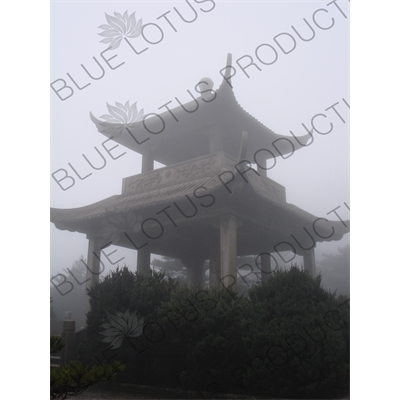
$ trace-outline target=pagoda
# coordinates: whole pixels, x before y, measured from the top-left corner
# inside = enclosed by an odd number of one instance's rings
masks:
[[[150,256],[154,254],[180,259],[187,268],[187,285],[200,288],[204,283],[205,270],[204,263],[209,260],[210,286],[235,287],[237,276],[236,257],[257,254],[260,280],[266,280],[273,271],[271,266],[277,252],[289,250],[303,257],[305,269],[312,275],[316,274],[314,248],[318,242],[340,240],[349,230],[349,222],[333,221],[318,217],[286,202],[285,187],[267,177],[267,161],[282,157],[305,146],[310,135],[295,139],[275,133],[244,110],[236,100],[226,68],[226,74],[219,88],[214,90],[210,78],[201,79],[196,89],[200,96],[187,103],[159,114],[148,114],[142,121],[125,124],[102,121],[90,115],[99,132],[121,145],[142,155],[142,173],[122,179],[122,193],[83,207],[71,209],[51,209],[51,220],[58,229],[84,233],[89,240],[87,265],[88,285],[95,284],[99,280],[102,249],[112,244],[137,250],[137,273],[147,274],[150,270]],[[166,165],[162,168],[154,169],[154,161]],[[231,66],[231,55],[226,65]]]

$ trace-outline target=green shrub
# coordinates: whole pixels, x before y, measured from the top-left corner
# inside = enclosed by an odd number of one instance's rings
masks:
[[[249,298],[252,306],[244,341],[251,358],[247,363],[248,367],[241,376],[242,384],[257,392],[272,396],[306,398],[335,398],[349,393],[349,315],[347,298],[338,298],[321,288],[321,276],[315,278],[293,266],[290,270],[277,272],[265,283],[253,287],[249,292]]]
[[[93,367],[89,369],[81,362],[74,361],[55,368],[51,367],[50,372],[50,395],[52,399],[64,399],[70,396],[78,396],[91,386],[99,382],[113,379],[117,372],[123,371],[124,365],[119,362],[114,362],[110,364],[93,366]]]
[[[169,349],[171,358],[166,357],[159,375],[167,374],[169,381],[190,389],[226,390],[226,383],[230,375],[230,371],[234,366],[239,365],[246,354],[242,339],[243,323],[249,307],[249,302],[235,293],[224,289],[196,289],[180,288],[173,291],[170,301],[164,303],[157,316],[157,321],[165,333],[165,337],[159,347],[164,350]]]
[[[179,286],[172,280],[165,278],[163,274],[153,272],[146,277],[130,272],[127,268],[117,269],[90,291],[92,309],[88,316],[88,339],[85,345],[93,353],[104,351],[126,364],[126,369],[121,377],[126,382],[158,386],[180,387],[207,392],[243,393],[270,397],[303,398],[332,398],[349,394],[349,300],[345,297],[338,297],[321,288],[321,277],[313,278],[296,267],[286,271],[279,271],[273,274],[266,283],[254,286],[245,297],[226,289],[190,289]],[[126,321],[134,321],[135,326],[131,329],[128,324],[122,323],[126,332],[136,333],[113,343],[118,343],[118,348],[110,349],[100,333],[102,328],[110,327],[110,319],[118,320],[124,316]],[[144,326],[139,326],[140,317],[144,319]],[[138,318],[131,316],[136,311]]]
[[[95,364],[118,354],[118,360],[122,360],[127,366],[126,371],[121,375],[121,379],[126,378],[132,368],[132,359],[137,365],[138,352],[147,346],[145,338],[141,337],[132,339],[128,337],[117,350],[108,351],[109,344],[104,341],[105,337],[101,335],[103,324],[108,323],[108,316],[126,312],[137,313],[138,318],[145,317],[145,322],[151,321],[156,312],[156,308],[160,306],[163,301],[167,301],[170,297],[171,291],[178,285],[172,279],[165,277],[163,273],[151,272],[146,276],[132,272],[125,266],[110,272],[98,285],[89,289],[88,293],[90,297],[91,310],[87,317],[87,335],[81,347],[81,356],[88,364]],[[146,372],[139,366],[134,368],[136,381]]]

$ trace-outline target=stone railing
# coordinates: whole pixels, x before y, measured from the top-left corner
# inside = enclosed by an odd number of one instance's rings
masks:
[[[222,152],[212,154],[158,169],[129,177],[123,179],[122,190],[123,195],[132,194],[138,194],[179,184],[190,182],[194,180],[208,177],[217,176],[225,171],[237,172],[235,168],[237,161],[232,157]],[[278,201],[286,201],[285,187],[281,185],[269,178],[262,176],[253,179],[259,192]]]
[[[220,152],[173,165],[129,177],[123,179],[122,194],[136,194],[162,188],[193,181],[193,180],[218,175],[224,169],[234,170],[235,161],[232,157]]]

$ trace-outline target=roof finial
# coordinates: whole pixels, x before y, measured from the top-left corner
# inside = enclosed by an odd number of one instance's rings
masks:
[[[232,54],[230,53],[228,53],[226,67],[221,70],[220,69],[220,73],[223,77],[226,83],[227,82],[232,89],[233,87],[233,86],[231,82],[231,78],[235,75],[236,71],[235,70],[232,66]],[[233,70],[233,75],[231,71],[231,70]],[[222,74],[223,72],[223,76]]]
[[[227,55],[227,59],[226,66],[227,67],[225,73],[225,77],[228,78],[228,74],[227,69],[228,67],[232,67],[232,53],[228,53]]]

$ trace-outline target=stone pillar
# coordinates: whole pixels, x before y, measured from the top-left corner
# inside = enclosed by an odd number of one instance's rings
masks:
[[[267,160],[266,158],[260,159],[262,160],[257,159],[257,172],[262,176],[267,176],[267,169],[266,171],[267,165]]]
[[[212,245],[210,251],[210,287],[219,287],[220,283],[221,276],[220,261],[221,261],[220,256],[220,252],[219,243],[216,244],[218,245]]]
[[[150,270],[151,253],[149,247],[147,246],[143,248],[138,250],[137,251],[137,272],[145,275],[149,274]]]
[[[142,169],[141,171],[142,173],[154,170],[154,159],[150,156],[150,152],[147,150],[145,150],[142,155]]]
[[[63,323],[63,329],[61,337],[64,342],[65,346],[61,351],[61,364],[67,363],[76,359],[76,343],[75,324],[76,324],[74,320],[72,320],[71,313],[67,312],[67,314]]]
[[[221,282],[224,286],[236,289],[237,275],[236,263],[237,251],[237,224],[236,217],[232,215],[226,215],[221,217],[220,224],[220,248]]]
[[[209,153],[212,154],[221,151],[223,151],[223,138],[221,133],[218,129],[216,131],[209,135]]]
[[[311,276],[315,277],[316,276],[316,272],[315,255],[314,248],[312,248],[312,249],[305,252],[304,252],[303,256],[304,270],[308,272]]]
[[[182,261],[186,268],[187,272],[187,280],[186,282],[188,287],[191,288],[193,287],[195,279],[194,278],[194,265],[193,261],[186,260],[182,260]]]
[[[87,261],[86,268],[86,289],[85,303],[86,315],[90,310],[90,304],[89,297],[87,293],[87,289],[95,285],[99,282],[99,277],[100,273],[104,271],[104,266],[101,262],[101,240],[98,238],[90,238],[89,240]],[[102,264],[102,270],[100,270],[100,264]],[[85,328],[86,326],[86,318],[85,320]]]
[[[260,264],[261,274],[261,278],[262,282],[266,282],[269,278],[271,275],[271,258],[270,254],[266,253],[262,253],[260,257],[259,266]]]
[[[188,261],[184,263],[187,268],[187,283],[188,287],[193,288],[199,288],[203,286],[204,286],[204,266],[203,268],[204,260],[202,259],[196,259]]]

